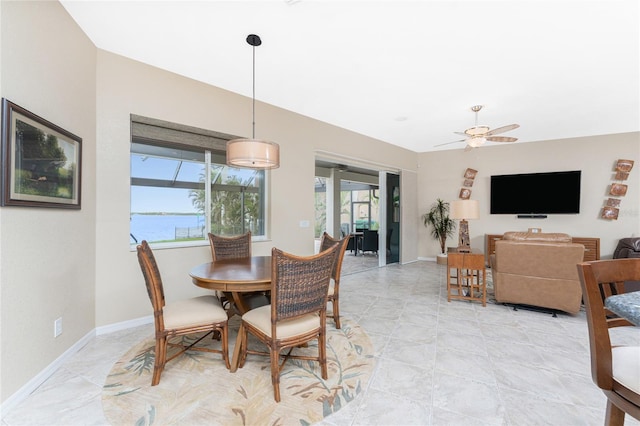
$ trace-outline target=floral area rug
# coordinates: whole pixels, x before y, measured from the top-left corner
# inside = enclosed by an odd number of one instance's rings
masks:
[[[325,417],[339,410],[351,401],[365,388],[374,368],[373,347],[368,337],[358,324],[347,318],[342,318],[342,328],[338,331],[329,319],[327,325],[328,380],[322,380],[318,362],[289,359],[281,373],[281,403],[275,402],[271,383],[269,357],[248,355],[245,365],[234,373],[227,370],[219,354],[204,352],[189,351],[166,364],[158,386],[151,386],[156,341],[150,338],[133,347],[114,365],[103,388],[102,401],[105,417],[114,425],[164,425],[169,424],[192,425],[307,425],[321,421]],[[293,352],[310,351],[317,353],[317,345],[315,341],[306,348],[296,348]],[[264,350],[263,346],[250,335],[250,348]],[[220,342],[206,337],[199,345],[206,341],[213,347],[219,347]],[[230,321],[230,329],[238,330],[239,322],[237,316]],[[230,339],[230,347],[235,340],[235,332]]]

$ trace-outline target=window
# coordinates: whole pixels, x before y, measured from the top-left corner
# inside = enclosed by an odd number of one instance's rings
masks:
[[[132,118],[132,140],[130,153],[131,175],[130,242],[135,244],[143,240],[153,243],[183,243],[191,241],[206,241],[208,232],[224,235],[238,235],[250,230],[253,236],[265,236],[265,171],[232,168],[225,165],[226,155],[220,148],[220,134],[216,133],[214,143],[203,143],[203,139],[193,140],[193,128],[171,124],[173,129],[155,125],[153,138],[143,137],[150,132]],[[207,139],[206,131],[196,129]],[[233,136],[225,135],[224,142]]]

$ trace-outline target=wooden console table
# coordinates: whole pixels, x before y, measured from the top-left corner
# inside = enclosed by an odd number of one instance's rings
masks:
[[[600,260],[600,238],[582,237],[572,237],[572,242],[575,243],[584,245],[585,249],[583,261],[587,261]],[[488,267],[491,267],[490,262],[490,258],[491,254],[495,254],[495,242],[502,239],[503,234],[485,234],[485,245],[486,243],[485,254],[486,258],[485,260]]]
[[[447,254],[447,297],[449,302],[453,299],[476,301],[481,301],[483,306],[486,306],[486,272],[484,260],[484,255],[481,253],[454,253],[452,252]]]

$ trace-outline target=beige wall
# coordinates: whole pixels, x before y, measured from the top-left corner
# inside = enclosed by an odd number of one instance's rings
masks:
[[[1,21],[0,86],[2,96],[82,138],[82,210],[11,207],[0,208],[0,302],[1,356],[0,385],[2,402],[80,339],[95,328],[95,166],[95,66],[96,52],[94,47],[57,2],[23,2],[1,1],[0,6]],[[53,323],[57,317],[63,317],[63,333],[57,338],[53,338]]]
[[[640,132],[529,143],[518,143],[484,147],[466,152],[461,149],[419,154],[419,177],[418,181],[420,214],[424,214],[438,197],[447,201],[456,200],[463,181],[463,173],[467,167],[479,170],[473,186],[471,198],[480,200],[480,219],[469,221],[472,248],[484,251],[484,234],[498,234],[507,231],[525,231],[531,227],[542,228],[543,232],[564,232],[577,237],[599,237],[601,241],[601,258],[611,257],[619,238],[640,235]],[[517,219],[515,215],[489,215],[490,175],[558,171],[563,170],[582,170],[580,215],[549,215],[547,219]],[[615,221],[599,219],[599,215],[614,175],[613,168],[617,159],[630,159],[636,161],[627,183],[629,187],[626,196],[622,198],[619,219]],[[420,226],[419,257],[435,257],[439,251],[439,244],[428,235],[427,228]],[[448,240],[447,246],[457,246],[457,228],[456,237]]]
[[[98,115],[97,147],[97,227],[96,322],[99,326],[148,315],[150,309],[136,257],[129,247],[129,113],[242,136],[251,135],[251,99],[188,79],[103,51],[98,51],[97,111]],[[313,224],[309,228],[299,228],[300,220],[307,220],[312,224],[314,219],[314,180],[316,151],[329,152],[390,165],[398,170],[415,168],[415,153],[265,104],[257,102],[256,107],[256,136],[278,142],[281,147],[281,167],[270,173],[270,240],[254,243],[254,254],[268,254],[273,246],[298,254],[312,254],[314,250]],[[168,301],[204,292],[192,285],[187,274],[192,266],[210,259],[210,246],[155,251],[162,272]]]

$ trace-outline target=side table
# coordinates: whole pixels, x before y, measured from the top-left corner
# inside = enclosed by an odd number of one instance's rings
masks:
[[[453,299],[475,301],[481,301],[483,306],[486,307],[486,271],[484,255],[481,253],[454,253],[452,252],[447,255],[447,291],[448,303]]]

